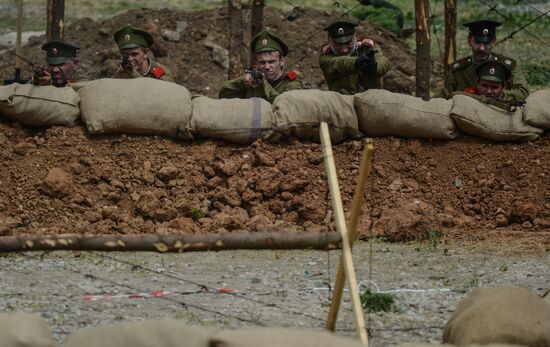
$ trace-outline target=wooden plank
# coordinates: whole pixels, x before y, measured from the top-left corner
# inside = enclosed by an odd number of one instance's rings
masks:
[[[48,41],[55,40],[62,40],[64,35],[64,18],[65,0],[47,0],[47,28],[46,32]]]
[[[344,266],[346,277],[348,279],[349,289],[352,301],[352,306],[360,339],[363,345],[368,346],[368,338],[365,324],[364,315],[359,295],[356,277],[353,262],[349,237],[347,230],[336,170],[329,132],[327,122],[322,122],[320,128],[320,133],[325,165],[329,187],[331,194],[336,227],[341,236],[342,242],[342,259]]]
[[[450,66],[456,59],[457,54],[456,49],[456,29],[457,9],[456,0],[445,0],[444,9],[445,7],[445,40],[444,65],[444,74],[447,75],[450,70]]]
[[[416,96],[428,100],[430,97],[430,85],[431,63],[431,37],[429,27],[429,17],[428,0],[415,0],[416,28]]]
[[[228,33],[229,41],[228,49],[229,51],[229,65],[228,78],[233,79],[244,74],[244,54],[243,33],[244,23],[242,13],[242,5],[240,0],[228,0],[228,11],[229,29]]]
[[[372,168],[372,163],[374,152],[374,144],[369,140],[365,145],[360,162],[360,167],[353,200],[352,205],[352,209],[350,219],[348,225],[350,248],[351,248],[358,235],[357,228],[361,211],[361,206],[363,205],[365,188],[366,182]],[[344,287],[345,283],[345,273],[344,264],[341,258],[339,265],[334,287],[333,296],[326,323],[326,328],[331,331],[335,331],[336,324]]]

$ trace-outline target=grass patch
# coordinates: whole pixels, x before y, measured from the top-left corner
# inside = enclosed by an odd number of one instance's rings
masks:
[[[550,59],[543,64],[531,63],[525,64],[521,67],[529,84],[532,85],[550,85]]]
[[[366,290],[360,297],[361,302],[363,307],[368,313],[381,312],[390,312],[394,307],[395,302],[393,296],[389,294],[385,293],[373,293],[369,291],[371,290]]]
[[[192,208],[190,212],[190,216],[193,221],[198,222],[203,216],[202,212],[197,208]]]
[[[398,24],[398,17],[400,14],[398,11],[390,9],[384,8],[374,8],[370,6],[361,6],[352,12],[352,15],[361,20],[366,20],[369,22],[376,23],[385,28],[399,35],[401,29]]]

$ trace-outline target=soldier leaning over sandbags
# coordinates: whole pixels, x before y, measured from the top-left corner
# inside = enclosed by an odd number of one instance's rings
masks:
[[[300,80],[297,72],[294,71],[284,72],[285,58],[288,53],[288,47],[280,38],[269,32],[264,30],[257,35],[252,39],[250,47],[254,50],[257,66],[247,71],[244,75],[232,80],[224,82],[221,90],[219,93],[219,98],[243,98],[260,97],[272,103],[277,96],[286,91],[292,90],[303,89],[302,81]]]
[[[354,94],[365,91],[368,89],[377,89],[381,88],[381,77],[388,72],[390,68],[388,59],[383,54],[382,50],[377,46],[375,48],[375,41],[367,37],[358,40],[355,34],[355,29],[359,23],[345,18],[339,18],[328,25],[324,28],[328,33],[328,43],[323,46],[319,59],[319,63],[324,75],[329,90],[339,92],[343,94]]]
[[[153,45],[154,41],[152,35],[145,30],[127,25],[117,30],[114,34],[114,39],[119,47],[122,57],[121,62],[113,77],[127,79],[143,77],[147,77],[172,82],[174,81],[171,71],[165,66],[157,62],[149,48]]]
[[[528,85],[525,77],[518,66],[515,59],[491,52],[496,42],[496,27],[501,26],[501,23],[491,20],[481,20],[464,24],[464,26],[469,28],[468,44],[472,50],[472,55],[461,59],[451,64],[451,69],[444,81],[444,86],[439,94],[442,97],[449,98],[452,92],[460,91],[477,86],[478,79],[476,68],[482,64],[490,60],[502,62],[508,66],[512,74],[503,92],[507,99],[520,100],[525,100],[529,94]]]
[[[52,40],[41,46],[42,50],[46,51],[46,57],[47,67],[41,69],[36,67],[32,79],[33,84],[42,86],[51,85],[58,87],[64,87],[69,84],[88,80],[79,72],[79,60],[77,57],[79,46],[64,41],[56,40]]]

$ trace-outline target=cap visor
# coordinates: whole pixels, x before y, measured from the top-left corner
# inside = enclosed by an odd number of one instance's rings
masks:
[[[46,60],[47,63],[51,65],[56,65],[64,63],[67,59],[70,59],[67,57],[48,57]]]
[[[495,76],[489,75],[485,75],[487,76],[480,76],[480,80],[483,80],[496,82],[501,83],[503,82],[502,79],[499,78]]]
[[[496,37],[492,36],[479,36],[475,35],[473,36],[476,43],[481,44],[483,43],[484,44],[490,43]]]
[[[258,53],[266,52],[270,52],[277,51],[281,53],[282,55],[282,52],[281,52],[277,49],[270,47],[263,47],[258,50],[254,52],[257,54]]]
[[[122,50],[127,49],[131,49],[139,47],[144,47],[140,45],[135,43],[129,43],[127,44],[119,45],[119,49]]]
[[[340,43],[346,43],[352,41],[353,35],[353,34],[350,35],[338,37],[334,37],[332,38],[335,42]]]

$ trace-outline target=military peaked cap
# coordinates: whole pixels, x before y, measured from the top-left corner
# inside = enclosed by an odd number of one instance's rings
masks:
[[[151,34],[145,30],[139,28],[135,28],[130,25],[127,25],[117,30],[114,34],[114,39],[121,50],[124,49],[129,49],[133,48],[142,47],[148,48],[152,46],[154,42]]]
[[[289,50],[286,44],[278,37],[266,30],[265,29],[252,38],[250,47],[256,54],[263,52],[276,51],[280,52],[282,56],[286,56]]]
[[[490,60],[476,67],[476,71],[479,79],[497,82],[502,83],[506,82],[511,76],[511,71],[509,67],[505,64],[497,60]]]
[[[79,49],[79,46],[64,41],[58,40],[53,40],[48,42],[41,47],[42,50],[46,51],[46,60],[48,64],[52,65],[56,65],[64,63],[67,59],[76,57]]]
[[[332,37],[335,42],[340,43],[345,43],[351,41],[355,32],[355,28],[357,27],[358,23],[355,21],[345,18],[339,18],[334,20],[327,25],[324,29]]]
[[[463,26],[469,28],[469,34],[473,36],[477,43],[488,43],[495,39],[496,35],[496,28],[502,25],[500,22],[492,20],[478,20],[480,21],[475,21],[463,24]]]

